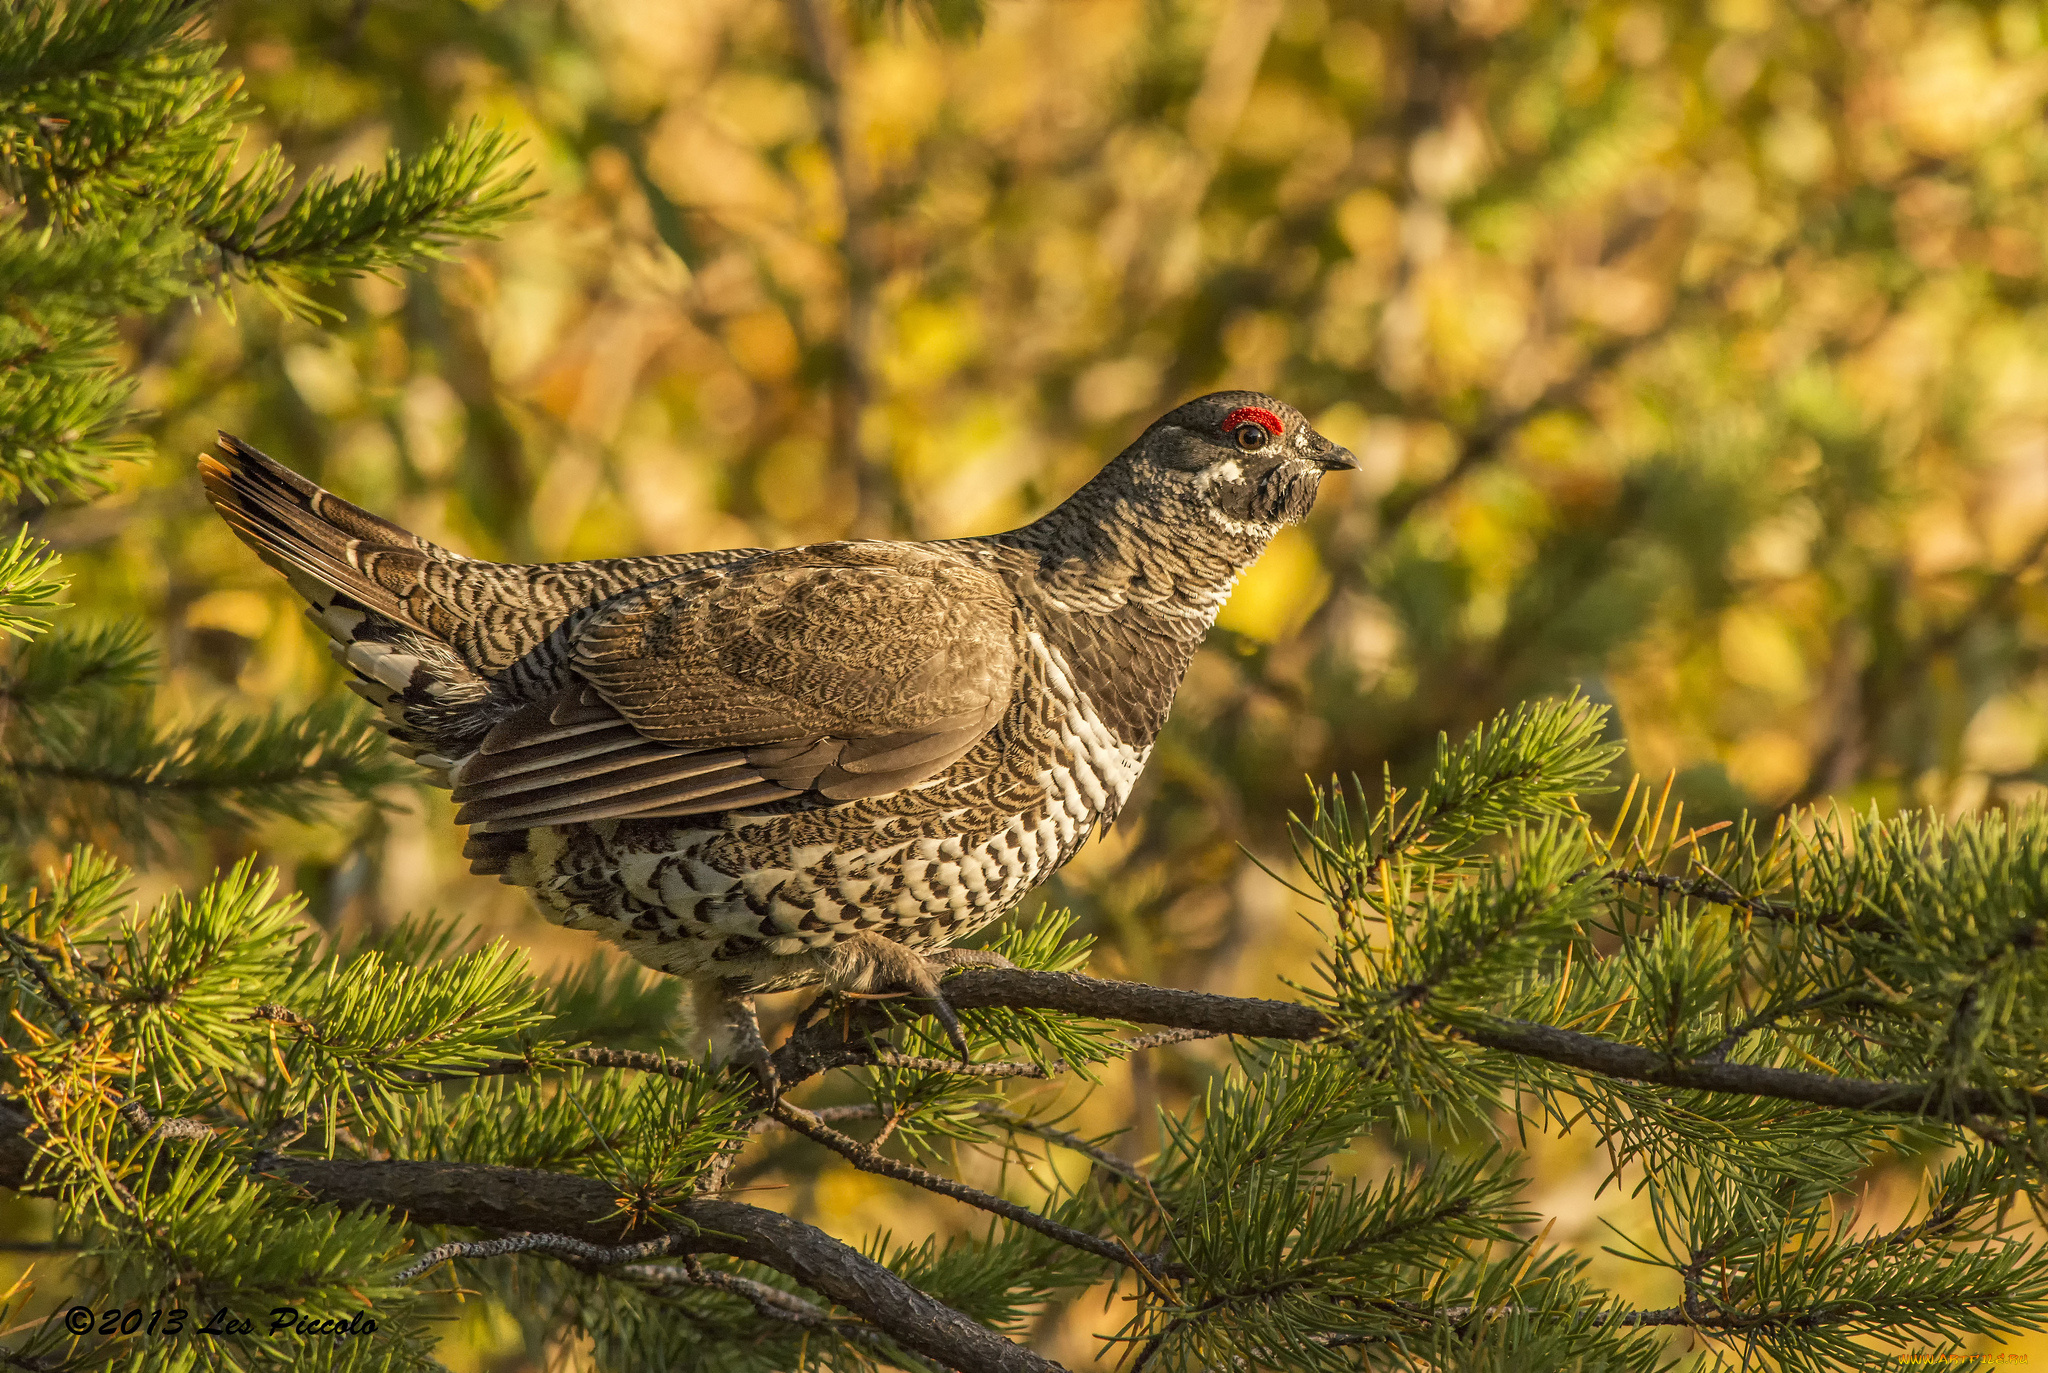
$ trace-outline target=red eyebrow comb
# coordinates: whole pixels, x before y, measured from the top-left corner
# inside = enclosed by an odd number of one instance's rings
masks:
[[[1222,428],[1226,431],[1234,430],[1247,421],[1258,423],[1276,437],[1284,433],[1284,425],[1271,411],[1257,407],[1240,407],[1231,411],[1223,421]]]

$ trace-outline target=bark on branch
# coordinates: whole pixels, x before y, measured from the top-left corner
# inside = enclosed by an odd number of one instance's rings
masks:
[[[2048,1115],[2048,1093],[2003,1094],[1981,1089],[1955,1088],[1936,1082],[1881,1082],[1750,1064],[1697,1061],[1677,1062],[1654,1050],[1531,1022],[1499,1021],[1480,1026],[1460,1027],[1454,1033],[1485,1047],[1552,1062],[1596,1075],[1682,1089],[1786,1100],[1834,1108],[1904,1115],[1961,1123],[1976,1115],[2007,1119]]]
[[[1918,1116],[1961,1123],[1972,1117],[2048,1116],[2048,1093],[2008,1094],[1931,1082],[1874,1081],[1758,1065],[1699,1060],[1676,1062],[1657,1050],[1531,1022],[1494,1020],[1458,1025],[1451,1032],[1481,1046],[1598,1075],[1682,1089],[1764,1097],[1836,1108]],[[946,978],[943,989],[955,1009],[994,1007],[1045,1009],[1253,1038],[1313,1040],[1335,1028],[1326,1014],[1309,1005],[1162,988],[1068,973],[976,969]],[[864,1037],[886,1026],[887,1013],[872,1002],[848,1014],[805,1027],[776,1053],[784,1082],[795,1082],[831,1067],[876,1060]]]
[[[272,1156],[257,1160],[258,1173],[293,1184],[312,1200],[348,1208],[372,1207],[405,1213],[415,1223],[514,1233],[542,1232],[606,1248],[666,1237],[670,1253],[720,1253],[776,1269],[865,1319],[906,1348],[965,1373],[1059,1373],[1061,1366],[1023,1348],[916,1289],[883,1266],[812,1226],[760,1208],[725,1200],[695,1198],[675,1208],[683,1223],[673,1228],[633,1223],[618,1210],[616,1190],[599,1179],[527,1169],[440,1162],[329,1160]],[[0,1103],[0,1186],[33,1191],[30,1174],[35,1155],[29,1116]]]
[[[945,997],[955,1009],[1003,1008],[1055,1010],[1097,1018],[1167,1026],[1205,1034],[1297,1040],[1315,1039],[1331,1028],[1328,1019],[1312,1007],[1289,1002],[1218,995],[1073,974],[1012,969],[967,969],[944,979]],[[892,1023],[885,1002],[865,1001],[806,1025],[773,1055],[781,1082],[792,1085],[831,1068],[880,1061],[866,1041]],[[1171,1041],[1147,1036],[1147,1044]]]
[[[905,1347],[957,1369],[1013,1373],[1054,1373],[1060,1366],[1021,1347],[912,1287],[885,1267],[812,1226],[760,1208],[725,1200],[697,1199],[681,1204],[679,1214],[696,1233],[675,1233],[675,1252],[718,1253],[776,1268],[885,1331]],[[660,1228],[622,1224],[614,1189],[600,1180],[525,1169],[430,1162],[367,1162],[278,1158],[265,1161],[264,1172],[296,1184],[317,1200],[346,1207],[371,1206],[405,1211],[413,1222],[506,1231],[546,1231],[606,1246],[661,1236]]]
[[[929,1297],[882,1266],[812,1226],[757,1207],[704,1196],[682,1203],[668,1224],[635,1223],[619,1209],[616,1190],[599,1179],[525,1169],[439,1162],[334,1160],[264,1155],[257,1171],[300,1187],[311,1200],[347,1207],[373,1206],[405,1213],[415,1222],[508,1234],[540,1233],[609,1248],[665,1238],[668,1253],[719,1253],[777,1269],[858,1316],[908,1349],[955,1369],[1052,1373],[1058,1366]],[[1596,1075],[1683,1089],[1768,1097],[1836,1108],[1919,1116],[1968,1123],[1972,1117],[2048,1117],[2048,1094],[2008,1094],[1922,1082],[1877,1082],[1750,1064],[1674,1059],[1656,1050],[1538,1023],[1482,1019],[1444,1027],[1475,1045]],[[955,1008],[1048,1009],[1104,1019],[1174,1027],[1172,1032],[1131,1041],[1133,1048],[1203,1034],[1309,1041],[1331,1034],[1337,1024],[1313,1006],[1161,988],[1067,973],[975,969],[947,978],[944,991]],[[889,1025],[889,1012],[876,1002],[863,1002],[804,1026],[775,1056],[783,1082],[792,1085],[837,1065],[875,1061],[880,1051],[869,1036]],[[0,1101],[0,1186],[32,1191],[36,1149],[30,1116]],[[564,1057],[594,1067],[667,1073],[676,1066],[659,1057],[592,1048]],[[523,1059],[485,1066],[485,1073],[531,1070]],[[807,1133],[824,1132],[822,1120],[806,1115]]]

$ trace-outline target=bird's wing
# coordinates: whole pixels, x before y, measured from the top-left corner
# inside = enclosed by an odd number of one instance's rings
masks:
[[[1014,601],[1001,580],[956,555],[901,543],[826,544],[773,553],[639,588],[602,605],[576,632],[572,684],[552,699],[532,704],[499,723],[455,773],[459,821],[489,832],[582,821],[703,814],[810,793],[838,801],[885,794],[932,777],[958,758],[999,720],[1012,694],[1017,656]]]

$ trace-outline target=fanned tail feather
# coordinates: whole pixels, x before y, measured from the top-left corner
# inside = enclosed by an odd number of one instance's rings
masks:
[[[332,654],[353,673],[350,688],[379,708],[400,750],[418,759],[445,786],[449,769],[474,746],[475,704],[490,696],[490,684],[473,671],[435,630],[437,604],[423,582],[431,566],[464,561],[453,554],[330,493],[237,438],[224,433],[219,436],[220,454],[202,454],[198,466],[209,497],[226,523],[309,602],[308,617],[330,637]]]

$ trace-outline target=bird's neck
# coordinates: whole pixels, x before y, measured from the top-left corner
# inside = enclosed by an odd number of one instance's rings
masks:
[[[1126,490],[1092,483],[1049,515],[1021,529],[972,541],[1015,587],[1034,634],[1120,743],[1141,751],[1151,748],[1195,652],[1240,575],[1263,550],[1273,530],[1213,524],[1198,510],[1183,519],[1162,519],[1156,508],[1139,510]]]
[[[1086,615],[1114,617],[1131,627],[1192,644],[1206,635],[1239,577],[1262,554],[1278,527],[1230,521],[1207,505],[1162,506],[1104,472],[1043,518],[993,540],[1035,558],[1037,590],[1066,610]]]

